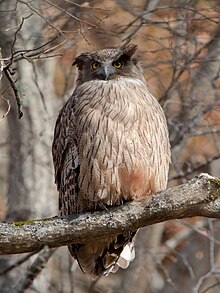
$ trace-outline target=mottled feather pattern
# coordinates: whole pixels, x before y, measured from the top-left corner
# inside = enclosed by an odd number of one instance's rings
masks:
[[[81,173],[79,180],[79,187],[81,191],[79,198],[87,197],[88,191],[92,189],[94,196],[91,200],[91,209],[92,211],[101,199],[101,204],[112,205],[119,204],[124,199],[131,199],[137,195],[132,193],[126,194],[122,194],[119,171],[125,169],[127,173],[136,168],[141,170],[144,174],[145,178],[154,178],[155,182],[155,190],[149,190],[148,186],[140,192],[137,196],[144,196],[147,191],[154,192],[165,188],[167,180],[167,170],[163,170],[169,163],[169,144],[167,141],[168,134],[166,128],[160,128],[160,125],[166,124],[165,119],[162,109],[158,103],[149,92],[147,86],[140,81],[127,79],[123,78],[116,81],[94,81],[85,83],[77,89],[76,95],[82,97],[78,100],[74,100],[74,95],[70,102],[75,104],[76,110],[75,114],[79,123],[77,130],[79,158]],[[95,88],[95,96],[92,88]],[[154,114],[160,112],[160,116]],[[123,99],[119,98],[123,95]]]
[[[170,156],[170,150],[166,120],[162,108],[149,91],[141,72],[140,78],[136,78],[136,71],[133,77],[122,76],[118,75],[115,79],[105,80],[98,79],[79,81],[73,94],[61,111],[56,124],[53,145],[53,156],[56,180],[59,192],[59,207],[61,215],[65,215],[105,209],[110,206],[119,205],[129,200],[138,200],[147,195],[166,188]],[[120,255],[126,245],[132,241],[135,231],[97,241],[93,241],[86,245],[73,245],[69,247],[71,254],[77,259],[82,270],[93,277],[115,271],[120,262]],[[112,53],[112,48],[100,51],[104,54],[103,60],[107,60]]]

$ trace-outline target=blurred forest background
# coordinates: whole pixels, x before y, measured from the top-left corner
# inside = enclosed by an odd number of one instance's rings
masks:
[[[5,221],[15,221],[53,216],[57,214],[57,200],[58,196],[54,182],[51,149],[55,121],[61,107],[72,93],[76,76],[76,69],[72,65],[75,56],[83,52],[119,45],[125,37],[133,36],[133,43],[138,44],[142,53],[146,79],[152,92],[162,105],[168,120],[172,150],[172,164],[169,177],[169,186],[181,184],[201,172],[207,172],[214,176],[220,177],[220,1],[216,0],[126,0],[73,0],[0,0],[0,44],[1,50],[0,67],[2,71],[0,99],[0,220]],[[194,219],[170,221],[152,226],[140,230],[136,238],[136,258],[127,270],[120,270],[117,274],[101,278],[94,282],[85,277],[70,256],[66,247],[43,252],[43,258],[36,253],[0,257],[0,292],[82,293],[87,292],[126,293],[190,293],[220,292],[220,221],[195,217]]]

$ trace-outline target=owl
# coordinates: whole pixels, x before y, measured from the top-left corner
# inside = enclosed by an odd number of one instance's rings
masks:
[[[170,157],[170,149],[166,119],[162,108],[150,92],[145,80],[139,52],[137,45],[125,43],[119,47],[104,49],[97,51],[83,53],[76,58],[73,64],[78,67],[78,76],[74,92],[60,112],[55,127],[52,150],[55,173],[55,180],[59,193],[59,210],[61,216],[109,209],[113,206],[121,205],[128,201],[139,200],[151,194],[166,189]],[[82,271],[93,278],[115,272],[119,267],[126,268],[134,257],[133,238],[136,231],[128,231],[118,235],[114,235],[97,240],[92,238],[87,244],[73,244],[69,246],[69,251],[77,261]]]

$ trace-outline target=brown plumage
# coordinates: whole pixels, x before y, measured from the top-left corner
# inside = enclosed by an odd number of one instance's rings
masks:
[[[87,212],[122,204],[126,201],[137,200],[152,193],[166,188],[170,156],[170,150],[166,120],[162,109],[157,101],[151,94],[145,81],[136,45],[129,45],[125,44],[118,48],[108,49],[82,54],[76,58],[74,65],[77,65],[79,72],[78,78],[74,92],[61,111],[56,123],[53,146],[53,156],[55,171],[55,179],[59,193],[59,209],[61,215],[66,215]],[[133,232],[127,232],[121,235],[98,240],[85,245],[70,245],[69,249],[72,255],[77,259],[82,271],[94,277],[116,271],[119,266],[126,268],[134,256],[132,244]]]

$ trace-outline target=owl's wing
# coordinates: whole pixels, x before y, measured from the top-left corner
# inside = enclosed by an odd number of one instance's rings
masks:
[[[79,164],[77,146],[77,142],[74,124],[75,124],[74,113],[73,108],[69,100],[60,112],[56,124],[54,134],[54,139],[52,147],[52,151],[54,167],[55,171],[55,183],[57,184],[57,188],[59,192],[59,210],[61,215],[66,215],[76,213],[77,208],[76,204],[77,188],[77,179],[79,172]]]

